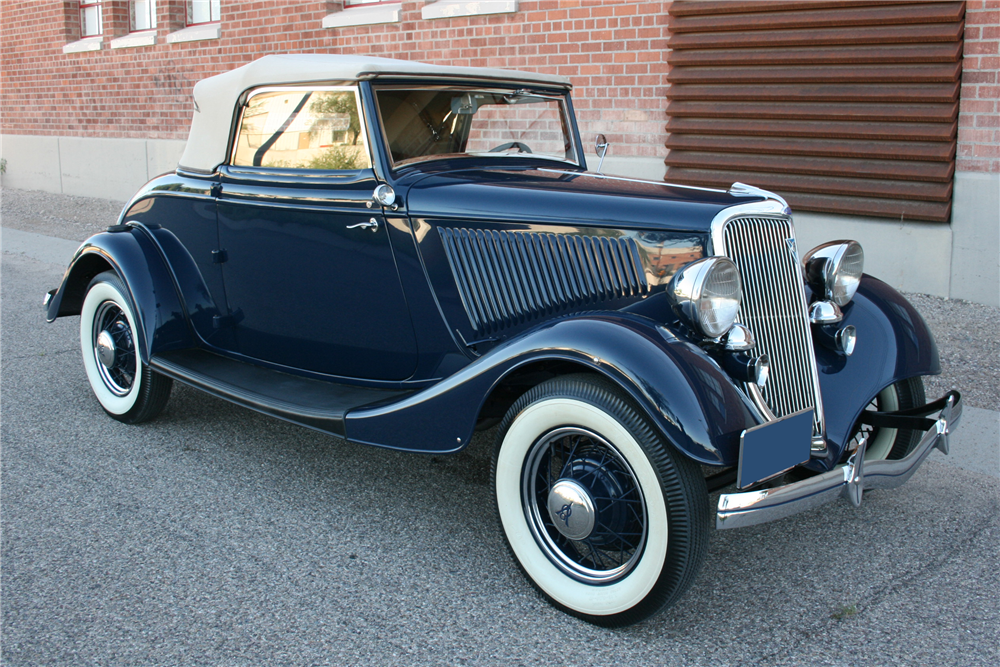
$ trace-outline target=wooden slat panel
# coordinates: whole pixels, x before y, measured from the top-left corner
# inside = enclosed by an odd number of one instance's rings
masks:
[[[954,162],[933,162],[917,161],[833,158],[806,156],[780,156],[671,150],[665,160],[665,165],[694,168],[724,168],[741,171],[754,171],[873,178],[878,179],[950,182],[954,173]]]
[[[895,221],[914,221],[921,220],[942,223],[949,223],[951,212],[951,202],[943,203],[906,200],[875,199],[856,197],[839,197],[827,195],[793,194],[789,196],[789,204],[793,209],[832,213],[890,218]]]
[[[768,188],[787,196],[793,208],[909,219],[948,221],[953,185],[965,2],[892,2],[856,0],[743,0],[739,2],[674,2],[670,9],[668,45],[671,49],[667,111],[667,178],[675,182],[723,188],[738,180]]]
[[[899,4],[899,0],[745,0],[737,3],[732,0],[674,0],[669,11],[671,15],[680,17],[759,12],[861,7]]]
[[[666,141],[666,148],[707,152],[726,152],[783,155],[805,155],[854,158],[917,160],[946,162],[954,159],[955,145],[951,142],[916,142],[910,141],[896,142],[783,137],[713,136],[682,134],[671,134]]]
[[[696,134],[753,136],[811,137],[900,141],[904,140],[953,142],[957,132],[957,121],[948,123],[882,122],[877,123],[828,121],[822,123],[788,120],[757,120],[742,118],[706,118],[672,116],[665,127],[670,134]]]
[[[771,83],[860,83],[883,84],[957,82],[961,73],[961,62],[934,64],[895,64],[878,66],[856,65],[788,66],[763,66],[747,68],[721,67],[674,67],[667,76],[668,81],[679,84],[688,83],[713,84],[734,83],[752,84]]]
[[[776,84],[764,86],[724,85],[705,85],[685,84],[672,86],[669,93],[671,98],[679,100],[737,100],[782,102],[791,100],[806,102],[812,101],[865,102],[945,103],[958,100],[959,82],[946,84],[926,84],[922,85],[890,84],[853,85],[849,84]]]
[[[764,31],[675,34],[668,38],[667,44],[670,49],[741,48],[791,46],[866,45],[949,42],[955,42],[963,36],[964,24],[945,23],[914,25],[849,28],[836,28],[821,30]]]
[[[799,192],[843,196],[852,196],[944,202],[950,201],[953,188],[953,182],[944,183],[866,179],[760,172],[749,175],[745,172],[709,169],[691,169],[680,167],[668,167],[666,180],[688,184],[727,189],[735,182],[745,182],[781,193]]]
[[[950,63],[959,61],[962,53],[961,42],[952,43],[883,45],[873,49],[871,45],[859,46],[831,46],[802,48],[798,47],[782,48],[681,50],[670,54],[669,63],[675,68],[683,66],[723,66],[744,68],[771,65],[826,65],[849,64],[904,63]]]
[[[926,122],[930,121],[951,122],[957,118],[958,103],[946,104],[872,104],[802,103],[775,104],[768,102],[719,102],[672,100],[667,103],[667,114],[673,116],[685,116],[768,119],[850,120],[876,122],[885,121]]]
[[[736,14],[717,14],[682,17],[672,15],[668,21],[668,28],[672,33],[737,31],[811,28],[809,29],[852,26],[868,26],[946,23],[960,21],[964,15],[964,5],[961,1],[936,3],[877,6],[873,7],[855,6],[847,10],[843,8],[829,9],[813,8],[809,10],[773,11]]]

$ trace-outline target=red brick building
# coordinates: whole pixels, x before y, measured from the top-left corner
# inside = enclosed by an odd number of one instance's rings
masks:
[[[905,289],[998,304],[1000,287],[1000,0],[882,2],[875,0],[773,0],[769,2],[642,2],[571,0],[451,0],[390,2],[310,0],[235,1],[231,0],[7,0],[2,7],[3,186],[124,199],[148,178],[174,168],[187,135],[193,83],[270,53],[307,52],[366,54],[438,63],[531,70],[570,76],[582,135],[605,132],[612,144],[605,172],[718,186],[739,180],[776,190],[791,200],[804,246],[833,236],[858,238],[865,246],[873,272]]]

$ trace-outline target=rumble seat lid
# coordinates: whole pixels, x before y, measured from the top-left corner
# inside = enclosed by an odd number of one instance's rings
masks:
[[[569,78],[556,75],[488,68],[446,66],[389,58],[326,54],[281,54],[265,56],[231,71],[201,80],[194,87],[193,93],[195,110],[187,143],[179,164],[182,168],[202,172],[210,172],[225,161],[230,131],[237,102],[244,91],[258,86],[330,81],[351,81],[374,76],[400,75],[405,76],[424,76],[533,83],[564,88],[570,88]]]

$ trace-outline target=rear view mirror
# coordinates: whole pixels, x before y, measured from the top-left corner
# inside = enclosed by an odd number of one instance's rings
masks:
[[[451,109],[453,113],[460,115],[473,115],[478,111],[479,105],[479,100],[475,98],[471,92],[451,98]]]

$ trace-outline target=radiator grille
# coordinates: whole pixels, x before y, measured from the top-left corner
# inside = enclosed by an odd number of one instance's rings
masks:
[[[771,363],[771,376],[761,393],[773,413],[779,417],[805,409],[820,407],[817,373],[799,261],[794,251],[794,233],[791,221],[765,218],[735,218],[728,223],[723,234],[725,247],[716,251],[735,261],[743,280],[743,301],[737,320],[751,329],[757,341],[757,350],[768,355]],[[822,433],[821,407],[814,411],[814,433]]]
[[[588,304],[647,294],[649,289],[637,244],[629,237],[617,238],[564,234],[478,230],[441,227],[439,233],[464,306],[472,326],[478,332],[489,332],[524,322],[542,314],[549,314]]]

